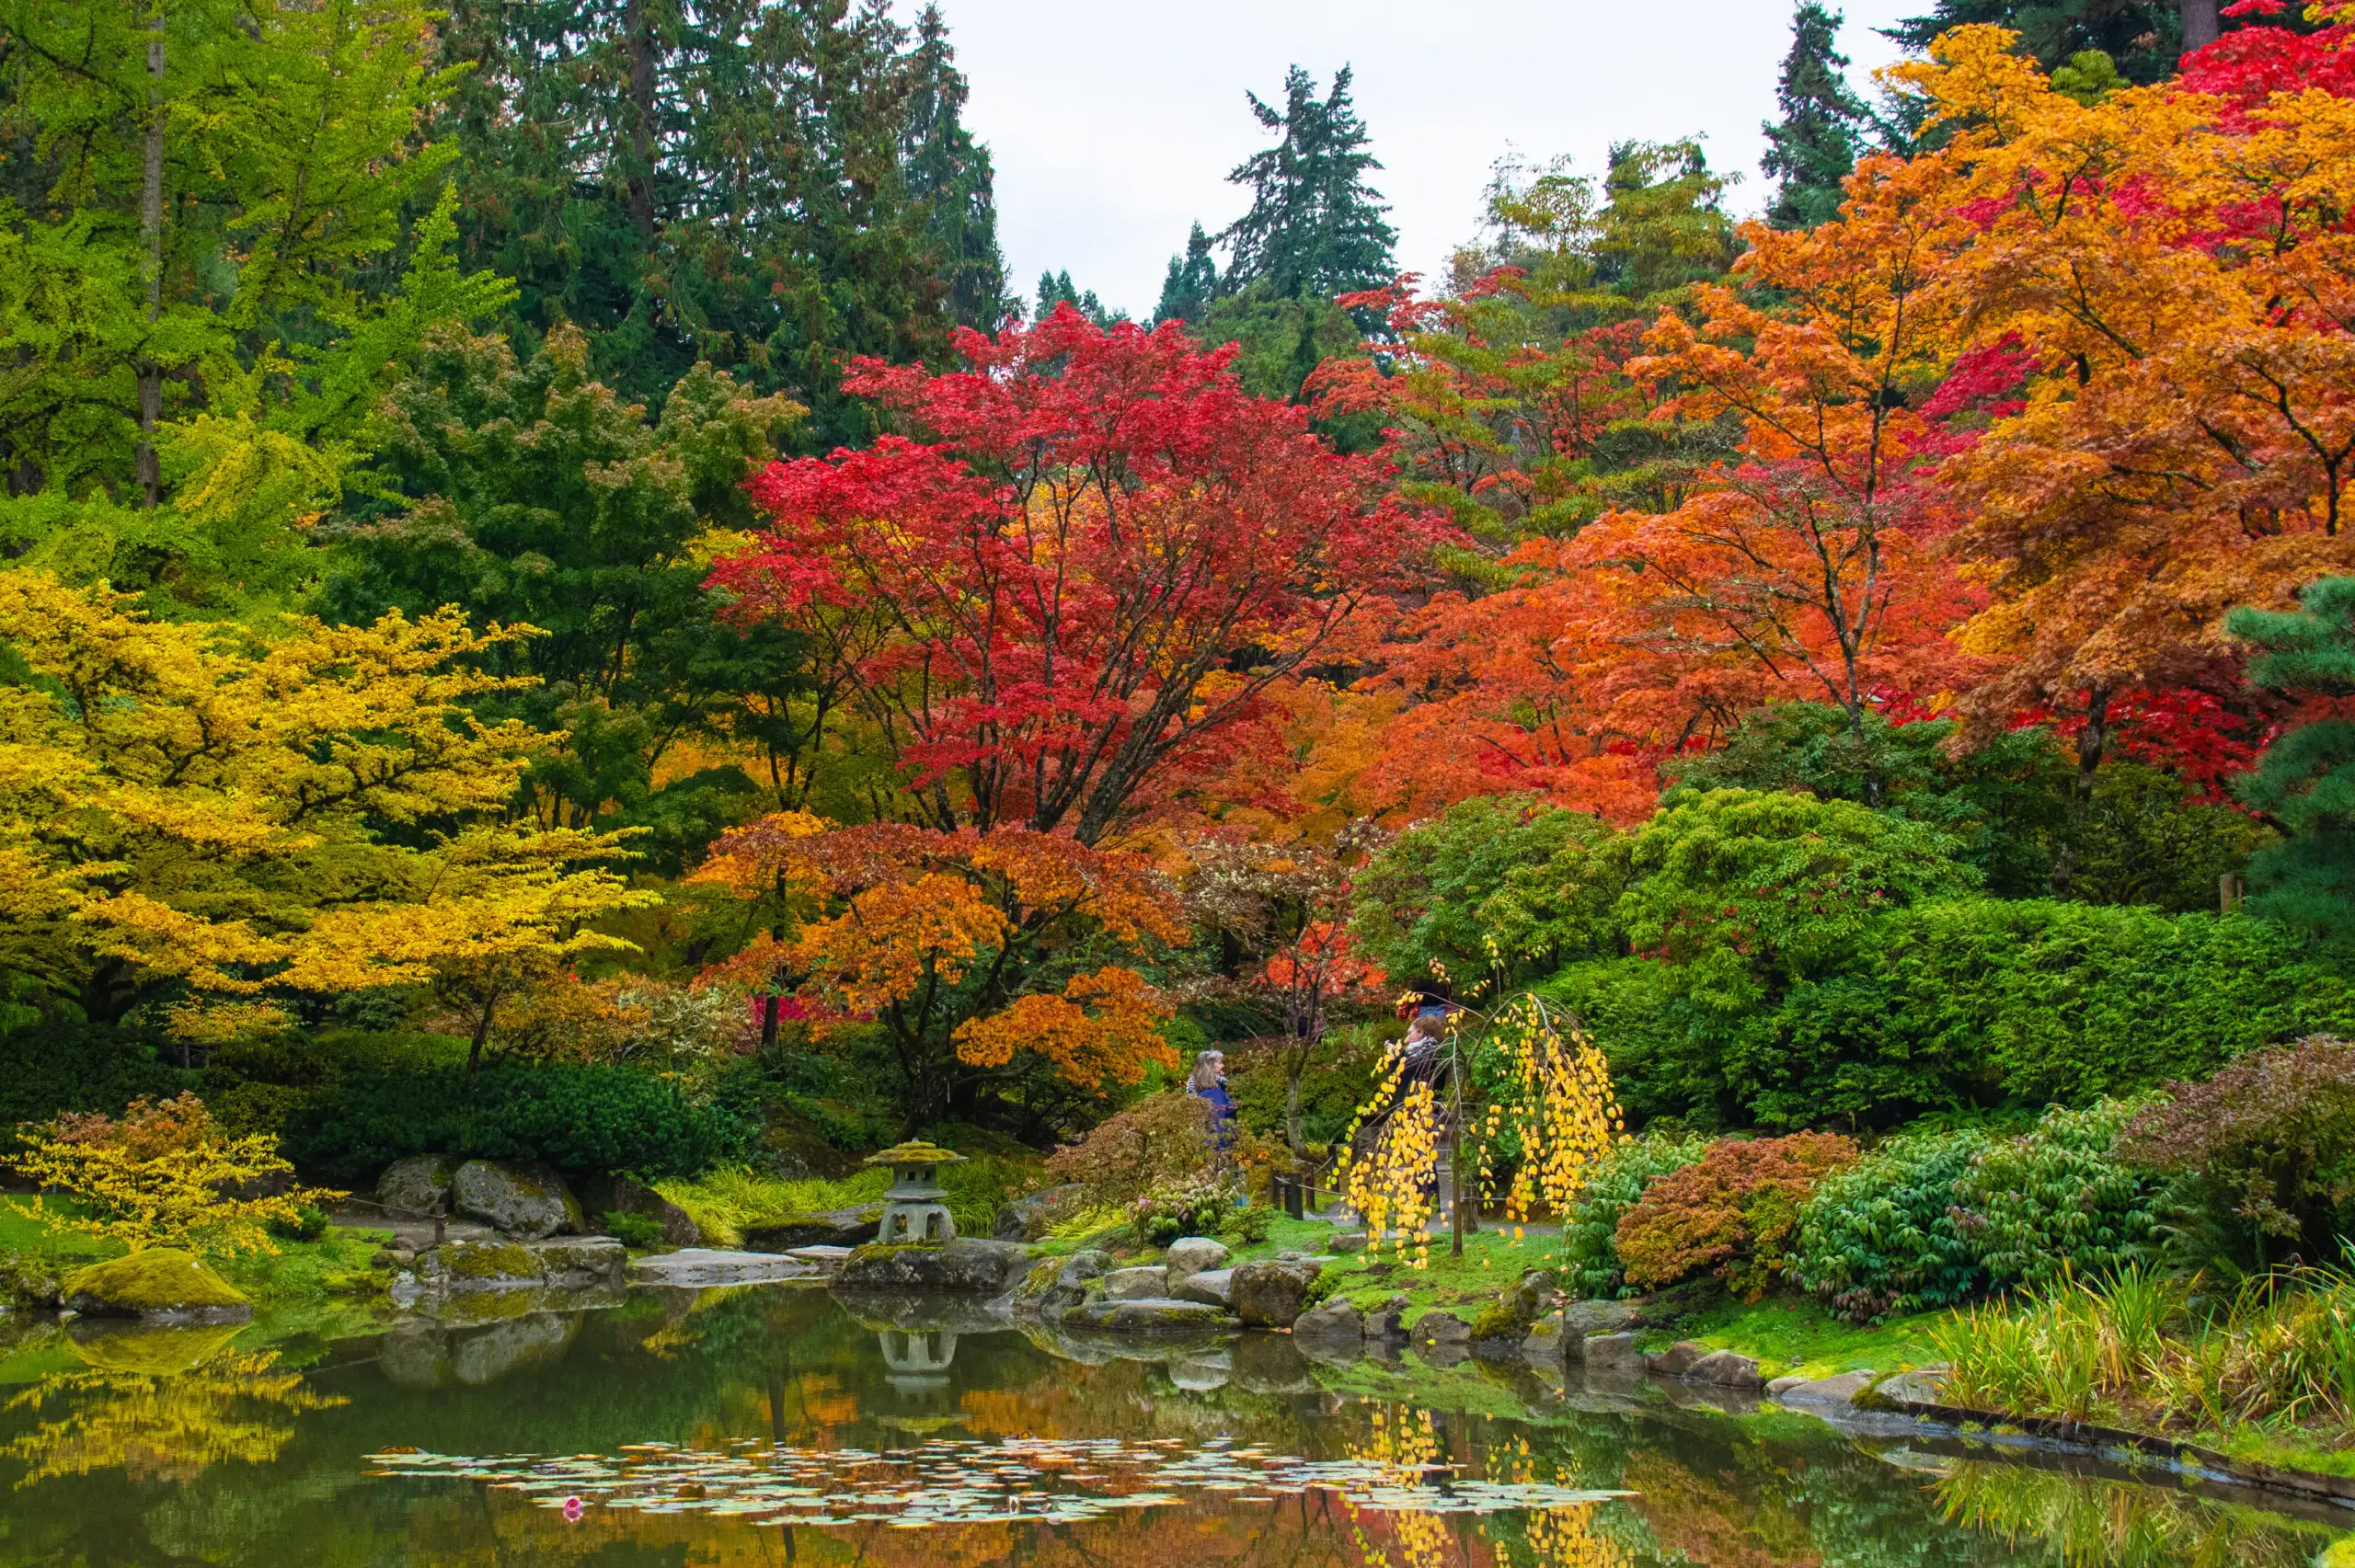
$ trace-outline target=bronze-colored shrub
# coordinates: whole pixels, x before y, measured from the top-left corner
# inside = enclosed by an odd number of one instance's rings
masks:
[[[1640,1287],[1658,1288],[1713,1269],[1743,1299],[1756,1300],[1785,1265],[1797,1237],[1799,1208],[1820,1178],[1859,1159],[1859,1147],[1846,1137],[1809,1132],[1775,1139],[1722,1141],[1711,1146],[1700,1162],[1655,1178],[1617,1221],[1616,1248],[1627,1281]]]
[[[1124,1205],[1149,1192],[1178,1185],[1209,1175],[1215,1160],[1207,1104],[1179,1089],[1146,1097],[1092,1129],[1080,1143],[1057,1150],[1046,1162],[1050,1177],[1057,1183],[1076,1183],[1084,1188],[1086,1203],[1094,1206]]]

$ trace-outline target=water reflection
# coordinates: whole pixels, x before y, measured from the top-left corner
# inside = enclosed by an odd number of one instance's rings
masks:
[[[1993,1462],[1983,1448],[1891,1437],[1860,1442],[1786,1413],[1677,1407],[1657,1384],[1569,1381],[1526,1367],[1313,1356],[1281,1334],[1161,1345],[1070,1339],[973,1315],[759,1287],[734,1291],[643,1291],[599,1311],[515,1301],[488,1322],[405,1321],[365,1341],[264,1343],[265,1330],[220,1328],[70,1334],[52,1325],[0,1347],[0,1563],[203,1562],[233,1568],[350,1560],[373,1563],[825,1564],[1232,1564],[1235,1568],[1638,1568],[2148,1563],[2273,1568],[2309,1562],[2341,1536],[2341,1516],[2276,1512],[2120,1475]]]

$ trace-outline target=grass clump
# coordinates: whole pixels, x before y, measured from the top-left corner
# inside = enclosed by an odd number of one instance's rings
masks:
[[[655,1184],[655,1191],[690,1215],[706,1242],[722,1246],[739,1246],[746,1230],[784,1222],[794,1218],[879,1202],[891,1179],[886,1170],[868,1170],[843,1179],[792,1179],[761,1174],[742,1167],[718,1167],[692,1179],[667,1179]]]
[[[2334,1271],[2303,1270],[2254,1277],[2225,1299],[2195,1296],[2196,1282],[2164,1279],[2139,1266],[2126,1269],[2102,1287],[2074,1279],[2008,1307],[1992,1305],[1952,1315],[1932,1335],[1949,1367],[1945,1397],[1956,1405],[2221,1439],[2223,1447],[2270,1440],[2295,1448],[2343,1448],[2355,1435],[2355,1279]]]

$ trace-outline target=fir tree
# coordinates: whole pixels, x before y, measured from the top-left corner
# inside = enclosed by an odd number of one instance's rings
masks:
[[[1183,258],[1172,256],[1161,297],[1154,317],[1155,325],[1175,321],[1199,321],[1216,296],[1221,280],[1212,251],[1212,241],[1198,222],[1192,227]]]
[[[1296,65],[1288,72],[1281,110],[1249,93],[1250,108],[1265,128],[1281,132],[1280,143],[1247,158],[1228,178],[1252,190],[1251,209],[1219,237],[1232,247],[1224,291],[1235,292],[1258,282],[1273,298],[1318,298],[1382,285],[1394,277],[1396,235],[1384,215],[1389,209],[1365,177],[1382,166],[1366,149],[1371,138],[1350,98],[1351,71],[1337,71],[1329,94],[1319,102],[1311,75]]]
[[[1776,94],[1782,119],[1763,127],[1769,148],[1761,162],[1763,172],[1780,181],[1776,198],[1766,216],[1777,229],[1812,228],[1839,215],[1843,181],[1854,169],[1867,111],[1842,74],[1851,62],[1834,48],[1842,17],[1814,0],[1800,0],[1792,17],[1792,45],[1783,63]]]
[[[1006,297],[1004,264],[996,233],[993,170],[988,149],[976,142],[960,120],[970,87],[957,67],[937,6],[926,5],[916,24],[916,45],[910,57],[913,78],[902,135],[902,155],[909,197],[926,208],[926,235],[938,273],[948,291],[950,314],[959,324],[987,331],[998,327],[1015,303]]]
[[[2255,771],[2237,781],[2235,791],[2243,802],[2280,824],[2292,836],[2252,857],[2250,910],[2342,943],[2355,938],[2355,720],[2326,715],[2288,731],[2267,746]],[[2287,613],[2236,608],[2225,621],[2230,634],[2263,650],[2248,666],[2248,681],[2266,690],[2343,699],[2355,692],[2355,578],[2315,581],[2300,593],[2301,609]]]
[[[509,324],[527,350],[560,322],[589,332],[594,372],[626,396],[655,403],[700,360],[727,370],[760,392],[787,391],[814,410],[803,437],[829,446],[871,435],[872,415],[839,392],[842,362],[859,354],[905,361],[945,351],[949,315],[936,269],[930,203],[912,200],[901,157],[909,104],[924,70],[881,0],[731,0],[711,6],[667,0],[452,0],[441,63],[465,71],[436,133],[456,142],[466,261],[517,280],[521,295]]]
[[[1068,269],[1059,274],[1042,270],[1038,288],[1033,321],[1043,321],[1061,304],[1070,304],[1099,327],[1128,319],[1125,312],[1107,309],[1092,290],[1083,292],[1075,289]]]

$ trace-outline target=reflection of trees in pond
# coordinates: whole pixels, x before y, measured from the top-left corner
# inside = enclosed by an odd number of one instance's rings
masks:
[[[1972,1528],[2011,1547],[2040,1548],[2048,1562],[2079,1568],[2304,1568],[2325,1546],[2346,1533],[2330,1526],[2211,1500],[2155,1482],[2127,1482],[2006,1464],[1965,1461],[1936,1483],[1936,1494],[1949,1521]]]
[[[1598,1505],[1530,1509],[1517,1516],[1499,1516],[1474,1525],[1463,1516],[1445,1516],[1424,1510],[1372,1510],[1346,1504],[1357,1561],[1369,1568],[1438,1568],[1452,1562],[1496,1562],[1520,1568],[1616,1568],[1629,1560],[1618,1542],[1595,1530]],[[1365,1434],[1344,1441],[1350,1456],[1386,1467],[1397,1485],[1420,1482],[1429,1469],[1447,1462],[1439,1427],[1430,1410],[1402,1405],[1369,1406]],[[1516,1483],[1563,1481],[1559,1465],[1542,1459],[1519,1436],[1483,1447],[1478,1471],[1488,1482]]]
[[[301,1373],[274,1371],[278,1353],[225,1354],[236,1328],[167,1329],[113,1333],[75,1345],[87,1367],[48,1376],[9,1399],[0,1410],[34,1415],[34,1427],[0,1447],[0,1459],[27,1463],[18,1489],[53,1479],[119,1470],[134,1481],[188,1481],[217,1463],[263,1464],[276,1459],[294,1434],[293,1416],[346,1403],[345,1400],[307,1390]]]

